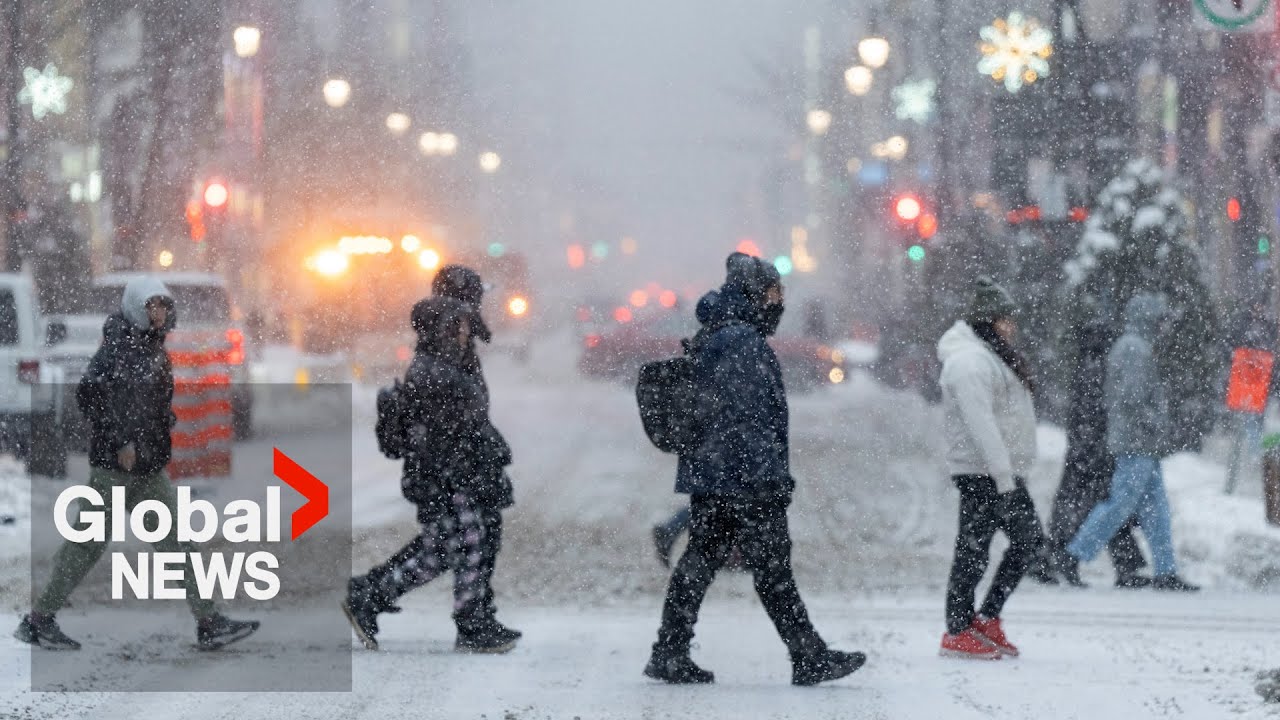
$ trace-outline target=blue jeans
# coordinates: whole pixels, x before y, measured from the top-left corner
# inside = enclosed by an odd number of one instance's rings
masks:
[[[1153,569],[1156,576],[1177,574],[1171,534],[1170,511],[1159,459],[1151,456],[1123,455],[1117,457],[1108,499],[1096,506],[1067,548],[1068,553],[1079,561],[1093,560],[1129,518],[1136,513],[1152,554]]]

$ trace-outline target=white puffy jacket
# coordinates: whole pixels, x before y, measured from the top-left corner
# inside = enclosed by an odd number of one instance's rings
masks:
[[[941,385],[949,446],[947,457],[948,471],[953,475],[988,475],[994,478],[1001,493],[1015,489],[1014,476],[1026,478],[1036,460],[1036,419],[1031,395],[1019,378],[964,321],[959,321],[942,336],[938,344],[938,357],[942,364]]]

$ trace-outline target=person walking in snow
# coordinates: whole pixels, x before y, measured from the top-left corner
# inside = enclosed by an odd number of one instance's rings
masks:
[[[1106,498],[1116,461],[1106,446],[1107,419],[1103,396],[1107,354],[1112,345],[1112,334],[1104,323],[1093,323],[1081,328],[1078,357],[1070,388],[1070,402],[1067,427],[1067,450],[1062,478],[1054,499],[1049,525],[1049,542],[1045,554],[1051,567],[1058,568],[1071,565],[1065,549],[1094,507]],[[1116,573],[1115,586],[1122,588],[1141,588],[1150,584],[1150,578],[1138,573],[1146,564],[1135,537],[1136,518],[1130,518],[1106,544]],[[1077,573],[1068,570],[1068,582],[1082,586]]]
[[[91,360],[77,390],[77,403],[91,427],[89,486],[106,499],[113,487],[124,486],[127,510],[131,511],[143,500],[163,502],[172,518],[177,516],[177,496],[165,470],[171,458],[171,432],[175,418],[172,408],[174,385],[172,365],[163,343],[178,321],[173,297],[161,281],[153,277],[138,277],[127,282],[118,312],[108,317],[103,326],[103,342]],[[80,543],[67,540],[55,554],[50,579],[28,615],[23,618],[14,636],[24,642],[50,650],[78,650],[82,645],[64,634],[54,617],[102,555],[107,543],[92,541]],[[200,649],[212,650],[247,637],[259,628],[259,621],[236,621],[219,614],[212,601],[200,598],[185,580],[179,580],[197,624],[197,644]],[[178,542],[176,523],[165,538],[154,544],[157,552],[177,552],[189,558],[194,549],[189,543]],[[111,527],[111,505],[100,510],[104,526]],[[189,564],[182,577],[193,577]]]
[[[1178,577],[1171,532],[1170,511],[1160,463],[1168,429],[1168,404],[1153,350],[1161,320],[1166,312],[1164,301],[1156,294],[1140,292],[1130,299],[1125,308],[1126,329],[1107,356],[1104,398],[1107,414],[1107,448],[1115,458],[1115,470],[1111,481],[1109,498],[1095,507],[1066,549],[1068,558],[1062,570],[1068,578],[1078,582],[1078,562],[1092,560],[1130,517],[1136,514],[1151,551],[1154,575],[1151,585],[1158,590],[1191,591],[1200,589]]]
[[[1018,648],[1006,637],[1000,614],[1043,541],[1043,532],[1025,480],[1036,458],[1036,420],[1032,397],[1033,383],[1026,359],[1014,349],[1016,305],[1006,291],[985,276],[977,281],[976,292],[964,317],[943,334],[938,344],[938,358],[942,365],[940,380],[948,445],[947,466],[959,493],[959,525],[946,596],[946,632],[941,639],[941,656],[992,660],[1020,654]],[[997,530],[1005,532],[1010,542],[980,609],[975,610],[975,592],[988,567],[991,542]]]
[[[712,291],[699,302],[698,318],[704,327],[691,348],[703,436],[698,448],[679,457],[676,491],[691,495],[690,541],[670,579],[657,638],[644,674],[653,679],[682,684],[714,682],[714,675],[696,665],[689,655],[695,624],[704,596],[736,542],[753,577],[756,592],[791,656],[793,685],[810,685],[850,675],[865,663],[865,654],[831,651],[811,623],[793,577],[787,511],[795,484],[789,469],[788,405],[778,360],[765,340],[775,332],[784,310],[781,277],[773,266],[751,256],[735,252],[726,261],[727,277],[719,291]]]
[[[416,304],[411,319],[419,340],[403,386],[400,410],[408,436],[401,481],[403,495],[418,507],[417,518],[422,530],[409,544],[364,575],[351,578],[342,607],[355,632],[366,648],[377,649],[378,617],[383,612],[397,612],[396,599],[450,570],[455,574],[454,613],[459,628],[454,649],[463,652],[502,653],[513,649],[520,635],[500,625],[485,612],[484,522],[476,508],[478,496],[485,504],[495,502],[485,494],[502,481],[494,479],[510,461],[510,450],[488,420],[488,398],[476,374],[469,369],[473,329],[479,323],[473,307],[448,296],[434,296]]]
[[[485,285],[478,273],[464,265],[450,264],[441,268],[432,281],[433,296],[456,299],[468,305],[472,312],[472,331],[462,369],[477,386],[485,420],[484,429],[493,462],[463,490],[479,518],[482,529],[477,597],[461,600],[467,591],[462,582],[462,576],[455,574],[455,598],[461,606],[453,615],[461,637],[482,636],[488,634],[519,639],[523,633],[499,623],[496,618],[496,606],[492,583],[498,555],[502,549],[503,511],[514,505],[514,494],[511,479],[503,468],[512,462],[510,447],[489,418],[490,397],[475,341],[491,342],[492,334],[481,313]]]

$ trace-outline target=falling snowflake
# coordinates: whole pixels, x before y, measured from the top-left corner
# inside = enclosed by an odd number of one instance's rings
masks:
[[[934,110],[934,95],[936,88],[936,83],[929,79],[906,82],[892,90],[892,95],[896,105],[895,114],[897,118],[905,120],[913,120],[922,124],[928,121]]]
[[[59,75],[56,66],[49,64],[41,71],[29,66],[24,71],[25,86],[18,93],[18,102],[31,105],[34,118],[40,120],[50,112],[61,114],[67,111],[67,96],[73,85],[72,78]]]
[[[983,27],[980,33],[982,41],[979,46],[983,56],[978,65],[978,70],[998,82],[1002,82],[1009,92],[1016,93],[1026,84],[1032,84],[1040,77],[1048,74],[1050,69],[1047,60],[1052,54],[1052,33],[1043,27],[1034,19],[1024,17],[1020,12],[1013,12],[1005,19],[997,19],[989,26]]]

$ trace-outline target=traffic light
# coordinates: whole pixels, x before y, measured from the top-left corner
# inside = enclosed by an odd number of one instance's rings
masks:
[[[225,182],[217,178],[206,183],[203,194],[204,203],[207,209],[211,211],[219,211],[225,209],[230,196],[229,190]]]
[[[911,194],[904,194],[897,197],[893,205],[894,214],[900,223],[906,224],[913,223],[919,219],[923,211],[923,207],[919,198]]]
[[[924,261],[926,256],[926,251],[923,245],[915,244],[910,247],[907,251],[907,258],[914,263],[920,263]]]
[[[1228,199],[1226,205],[1226,213],[1229,220],[1234,223],[1239,221],[1242,215],[1242,207],[1240,199],[1233,196]]]

